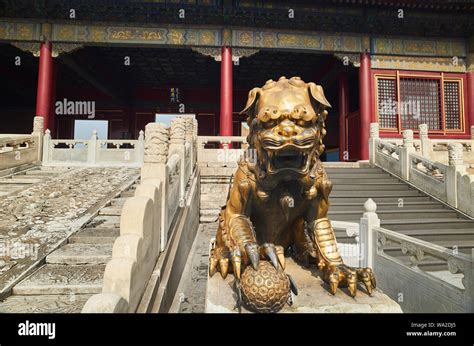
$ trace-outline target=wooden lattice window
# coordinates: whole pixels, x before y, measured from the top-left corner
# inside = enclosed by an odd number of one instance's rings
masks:
[[[462,79],[446,79],[442,77],[431,77],[406,75],[388,76],[376,76],[377,110],[378,119],[381,129],[400,132],[405,129],[417,130],[420,124],[427,124],[430,131],[438,132],[457,131],[463,130]]]
[[[444,98],[445,120],[446,130],[458,130],[462,129],[461,112],[460,81],[444,81]]]
[[[396,104],[397,100],[396,83],[396,79],[394,78],[391,79],[387,78],[379,78],[377,81],[377,88],[379,123],[381,128],[397,128],[397,111]]]
[[[410,78],[404,77],[400,79],[400,98],[399,111],[401,115],[401,125],[402,129],[418,129],[419,124],[427,124],[430,130],[442,130],[441,103],[441,83],[440,79],[417,78]]]

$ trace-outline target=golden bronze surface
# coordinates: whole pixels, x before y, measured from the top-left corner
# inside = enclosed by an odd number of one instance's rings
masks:
[[[277,270],[273,265],[266,261],[260,261],[258,270],[257,271],[250,267],[246,268],[242,275],[241,283],[242,299],[246,306],[251,310],[261,312],[275,312],[281,310],[287,301],[290,293],[290,285],[288,279],[282,270]]]
[[[285,263],[285,251],[304,263],[315,260],[324,280],[329,284],[330,290],[334,295],[338,287],[347,285],[350,295],[356,296],[358,282],[363,283],[369,295],[375,287],[375,278],[370,268],[352,268],[344,264],[338,250],[335,235],[327,214],[330,203],[329,198],[332,186],[319,159],[324,150],[323,139],[326,133],[325,122],[330,104],[326,99],[322,87],[313,83],[306,83],[298,77],[288,79],[282,77],[277,81],[270,80],[261,88],[255,88],[250,91],[247,103],[242,113],[248,116],[247,121],[250,129],[248,138],[249,150],[254,152],[240,159],[226,205],[221,210],[215,244],[211,250],[210,263],[210,276],[218,269],[224,278],[230,271],[240,280],[242,270],[251,265],[255,271],[259,270],[259,260],[266,260],[279,270],[283,270]],[[247,283],[242,280],[241,286]]]

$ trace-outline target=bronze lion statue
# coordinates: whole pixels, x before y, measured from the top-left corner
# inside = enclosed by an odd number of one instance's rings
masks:
[[[371,268],[356,268],[345,265],[338,250],[334,231],[327,216],[332,185],[327,176],[319,157],[324,151],[323,139],[326,133],[325,122],[330,104],[326,99],[322,87],[313,83],[306,83],[298,77],[287,78],[281,77],[278,81],[268,80],[263,87],[251,89],[247,103],[241,114],[246,114],[250,131],[248,138],[249,149],[256,153],[240,159],[226,205],[220,212],[216,239],[210,252],[209,273],[211,277],[218,269],[224,279],[230,271],[238,281],[244,269],[250,265],[258,271],[260,261],[269,261],[276,269],[285,268],[285,255],[292,255],[296,260],[307,262],[315,260],[324,281],[328,283],[331,293],[335,294],[338,287],[347,286],[351,296],[356,296],[358,282],[363,283],[369,295],[377,287]]]

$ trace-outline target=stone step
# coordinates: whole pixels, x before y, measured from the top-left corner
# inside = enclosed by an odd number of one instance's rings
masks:
[[[230,185],[226,184],[202,184],[201,187],[201,194],[208,194],[216,196],[214,197],[220,196],[220,194],[222,194],[226,195],[230,187]]]
[[[36,178],[32,179],[22,179],[18,178],[14,179],[8,178],[3,178],[5,179],[0,179],[0,184],[32,184],[42,182],[45,180],[43,179]]]
[[[39,269],[27,278],[14,287],[12,293],[15,295],[29,295],[52,294],[92,294],[101,292],[103,276],[105,269],[105,265],[57,265],[47,264]]]
[[[102,208],[99,212],[99,215],[118,216],[122,215],[121,214],[122,206],[108,206],[110,207],[106,207]]]
[[[119,198],[115,198],[111,200],[111,206],[123,206],[125,202],[127,199],[127,197],[117,197]]]
[[[385,172],[381,169],[377,167],[358,168],[354,167],[325,167],[325,169],[328,174],[331,173],[354,173],[358,174],[373,173],[381,173]]]
[[[120,235],[120,228],[84,228],[77,233],[71,236],[68,240],[69,243],[99,244],[107,244],[114,243],[115,239]]]
[[[42,171],[53,172],[58,173],[62,173],[76,169],[77,168],[71,167],[52,166],[38,166],[38,169]]]
[[[378,206],[379,203],[393,203],[398,205],[398,203],[403,202],[404,204],[408,203],[427,202],[434,202],[429,196],[421,194],[412,196],[400,196],[398,193],[393,196],[357,196],[348,196],[342,195],[339,191],[339,195],[334,194],[330,193],[330,198],[331,204],[340,202],[349,203],[361,203],[362,205],[366,202],[368,198],[372,198]]]
[[[49,177],[53,177],[58,175],[60,173],[58,172],[52,172],[41,170],[29,170],[23,173],[27,176],[32,176]]]
[[[31,175],[22,174],[12,175],[11,178],[13,180],[19,180],[24,181],[22,180],[29,181],[37,182],[39,181],[43,181],[45,180],[45,176]]]
[[[235,173],[236,169],[236,167],[201,167],[200,169],[200,173],[201,177],[216,176],[230,176]]]
[[[200,212],[200,222],[203,223],[216,222],[218,218],[220,211],[220,209],[201,209]]]
[[[353,174],[346,172],[340,172],[336,173],[331,173],[327,175],[330,180],[335,179],[339,179],[366,178],[377,179],[379,178],[384,179],[393,177],[390,174],[383,172],[366,173],[362,174],[353,173]]]
[[[120,197],[133,197],[135,195],[135,191],[133,190],[125,190],[127,191],[123,191],[120,195]]]
[[[222,206],[226,204],[226,203],[225,199],[217,200],[217,199],[215,200],[209,200],[205,201],[201,200],[200,204],[202,209],[211,209],[220,210]]]
[[[4,184],[3,185],[0,181],[0,191],[2,191],[10,193],[17,190],[24,188],[29,186],[29,184],[8,183]]]
[[[401,210],[395,209],[393,210],[377,210],[378,217],[382,220],[394,220],[399,219],[402,217],[405,219],[450,218],[456,219],[457,213],[453,211],[449,210],[437,210],[425,209],[405,210]],[[328,213],[330,218],[335,220],[346,221],[352,221],[357,222],[362,215],[360,211],[350,210],[334,210],[330,208]]]
[[[83,307],[92,294],[79,294],[57,295],[49,295],[14,295],[9,297],[4,301],[0,303],[0,313],[29,313],[27,314],[36,313],[80,313]]]
[[[354,190],[336,190],[331,193],[330,197],[365,197],[369,198],[378,197],[395,197],[402,198],[412,196],[422,196],[418,190],[411,189],[411,190],[394,191],[376,190],[360,190],[362,191]]]
[[[404,184],[404,183],[394,178],[384,178],[386,177],[376,178],[359,177],[349,178],[333,178],[329,177],[330,181],[334,184],[332,185],[335,186],[338,184],[348,184],[346,183],[355,184],[362,184],[366,183],[383,184],[397,183]]]
[[[119,228],[120,226],[120,216],[100,215],[91,220],[87,226],[88,227],[113,228]]]
[[[474,222],[464,219],[453,219],[449,218],[447,219],[439,218],[441,219],[436,219],[414,220],[410,219],[408,220],[402,219],[403,213],[400,219],[396,220],[381,220],[381,227],[394,231],[413,230],[411,229],[419,230],[423,229],[427,230],[440,229],[474,229]]]
[[[440,229],[418,230],[405,230],[399,231],[400,233],[417,238],[418,239],[430,242],[456,240],[460,242],[470,241],[474,241],[474,229],[450,229]]]
[[[235,171],[233,174],[225,175],[212,175],[202,176],[201,174],[201,181],[204,183],[228,183],[234,175]]]
[[[407,210],[425,209],[450,210],[442,204],[437,202],[425,201],[421,201],[419,202],[405,202],[402,204],[395,203],[383,202],[377,203],[377,212],[385,210],[396,210],[400,212]],[[365,210],[362,203],[331,202],[330,207],[330,211],[351,210],[360,212],[364,212]],[[330,198],[330,202],[334,200]]]
[[[373,190],[380,191],[413,191],[414,189],[408,185],[400,183],[388,183],[384,184],[384,183],[380,184],[375,182],[373,183],[369,183],[353,184],[348,181],[344,184],[340,183],[341,184],[333,184],[333,189],[331,190],[335,192],[338,191],[356,191],[360,190],[365,191],[375,191]]]
[[[75,243],[71,244],[66,244],[46,257],[46,263],[51,264],[81,265],[87,264],[92,265],[106,264],[111,258],[113,244],[92,244]]]

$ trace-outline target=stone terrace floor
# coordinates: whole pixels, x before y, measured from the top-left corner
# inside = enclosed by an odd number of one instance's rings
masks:
[[[11,287],[26,275],[50,253],[65,242],[70,235],[75,232],[96,213],[98,209],[136,180],[139,174],[139,170],[135,168],[79,168],[63,172],[52,179],[40,183],[34,184],[29,188],[0,197],[0,299],[7,294]]]

